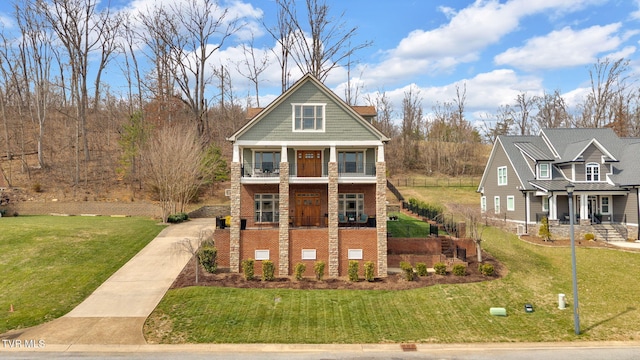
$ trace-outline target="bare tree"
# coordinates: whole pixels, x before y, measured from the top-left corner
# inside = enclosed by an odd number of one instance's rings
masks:
[[[292,31],[286,36],[294,36],[293,44],[289,50],[292,58],[302,73],[310,73],[323,82],[334,68],[345,65],[344,60],[350,62],[353,54],[362,49],[371,46],[372,42],[369,41],[353,45],[352,41],[357,33],[357,27],[350,27],[344,20],[344,11],[338,18],[333,18],[330,13],[330,9],[325,0],[306,0],[306,18],[298,17],[295,0],[276,0],[277,5],[284,10]]]
[[[195,283],[197,284],[199,281],[199,275],[200,263],[198,255],[202,246],[206,244],[213,244],[213,232],[210,230],[201,230],[198,234],[198,238],[194,239],[186,238],[175,244],[176,250],[179,252],[184,252],[190,255],[194,259]]]
[[[567,105],[559,90],[556,90],[552,93],[545,93],[541,96],[535,97],[535,105],[538,110],[535,117],[535,120],[539,128],[554,128],[571,127],[571,117],[569,113]]]
[[[200,138],[195,129],[183,126],[165,126],[157,131],[152,138],[147,141],[142,151],[142,159],[145,163],[145,179],[154,191],[161,205],[162,213],[162,221],[166,222],[169,214],[176,212],[178,204],[183,208],[191,199],[194,193],[202,184],[201,167],[203,156]]]
[[[589,70],[591,84],[591,90],[581,107],[582,111],[581,116],[577,124],[580,127],[588,127],[599,128],[609,124],[615,121],[615,111],[613,110],[614,104],[617,98],[626,91],[628,77],[627,73],[629,69],[629,60],[621,59],[614,61],[607,58],[598,60]]]
[[[520,92],[516,97],[514,106],[512,108],[511,106],[512,116],[518,135],[531,135],[534,131],[534,124],[531,118],[531,112],[534,106],[534,97],[528,96],[526,92]]]
[[[424,139],[423,132],[423,120],[422,98],[419,90],[412,85],[408,90],[404,92],[404,97],[402,103],[402,115],[401,134],[403,153],[404,158],[403,163],[406,169],[418,169],[420,162],[420,140]]]
[[[243,43],[242,46],[244,58],[243,60],[236,64],[237,71],[243,76],[249,80],[253,85],[255,93],[256,106],[260,108],[259,91],[259,77],[267,68],[269,61],[269,57],[267,53],[265,53],[261,56],[257,53],[254,44],[254,36],[252,32],[251,36],[251,40],[248,46]]]
[[[289,9],[295,6],[295,0],[277,0],[276,26],[271,27],[264,23],[263,24],[264,28],[268,31],[277,43],[278,46],[274,48],[273,52],[277,59],[281,70],[281,92],[285,92],[290,87],[290,77],[289,60],[293,45],[294,38],[293,33],[293,28],[288,16]]]

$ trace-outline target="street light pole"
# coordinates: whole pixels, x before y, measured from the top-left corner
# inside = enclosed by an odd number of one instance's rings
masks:
[[[575,220],[573,205],[573,194],[575,187],[571,184],[566,186],[568,198],[570,225],[571,257],[572,255],[572,271],[573,293],[574,326],[575,334],[580,336],[580,323],[579,319],[578,296],[577,276],[576,263],[575,237],[574,234],[574,218]]]

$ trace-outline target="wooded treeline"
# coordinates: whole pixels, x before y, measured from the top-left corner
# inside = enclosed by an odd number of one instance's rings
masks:
[[[55,186],[74,198],[87,192],[104,193],[117,184],[126,184],[132,191],[151,190],[158,196],[165,190],[153,177],[167,174],[157,174],[159,162],[151,154],[173,149],[199,149],[195,161],[186,152],[173,159],[190,159],[200,164],[184,172],[200,186],[225,178],[230,151],[226,138],[245,123],[247,107],[261,106],[259,93],[268,63],[277,63],[280,70],[282,92],[291,85],[292,68],[298,73],[311,73],[322,81],[336,68],[346,69],[349,79],[357,51],[373,44],[354,41],[358,28],[347,25],[342,14],[334,15],[324,0],[276,0],[278,11],[273,25],[254,18],[272,37],[275,45],[270,53],[258,52],[251,40],[245,43],[243,57],[232,64],[243,78],[233,78],[229,66],[213,62],[215,53],[240,32],[252,32],[248,20],[214,0],[184,0],[164,6],[158,5],[136,14],[113,10],[96,0],[26,0],[14,2],[13,27],[0,29],[0,166],[8,184],[29,187]],[[384,91],[361,95],[364,86],[347,81],[344,98],[351,105],[374,105],[379,113],[375,124],[393,140],[388,144],[386,158],[390,174],[417,171],[429,174],[477,175],[482,172],[488,153],[488,144],[501,134],[533,134],[541,127],[612,127],[622,136],[638,136],[640,132],[640,93],[630,80],[628,60],[600,60],[590,68],[591,92],[577,109],[569,109],[559,90],[541,95],[519,94],[512,104],[497,109],[495,115],[487,115],[484,129],[477,129],[466,117],[466,86],[459,86],[453,99],[425,110],[419,89],[413,86],[406,91],[400,108],[396,109]],[[235,94],[234,82],[251,82],[252,94]],[[167,134],[181,134],[177,140],[189,141],[181,146],[157,139],[168,139]],[[183,203],[190,188],[172,196],[172,203]],[[125,88],[112,88],[111,79],[124,77]],[[164,163],[167,173],[172,164]],[[170,132],[177,127],[183,132]]]

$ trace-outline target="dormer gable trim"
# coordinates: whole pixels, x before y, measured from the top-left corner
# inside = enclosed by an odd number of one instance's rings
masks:
[[[582,159],[584,153],[589,146],[593,144],[595,146],[602,152],[604,157],[605,156],[607,157],[611,160],[607,160],[607,162],[617,162],[618,160],[601,144],[596,138],[590,140],[585,147],[570,161],[582,161],[579,159]],[[605,161],[603,157],[602,159],[602,163],[606,162]]]

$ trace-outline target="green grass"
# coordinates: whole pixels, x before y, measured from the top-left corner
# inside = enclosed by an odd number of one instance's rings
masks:
[[[0,314],[0,332],[32,326],[60,317],[75,307],[159,233],[162,229],[154,220],[140,218],[78,217],[21,216],[0,218]],[[14,313],[9,313],[10,305],[14,306]]]
[[[573,334],[573,316],[570,303],[565,310],[558,310],[557,293],[565,293],[571,301],[570,249],[541,247],[525,243],[514,236],[490,227],[484,231],[485,247],[508,267],[508,275],[501,279],[479,283],[456,285],[440,285],[419,289],[399,291],[328,290],[242,289],[208,287],[193,287],[169,291],[147,322],[145,332],[150,341],[171,343],[328,343],[434,342],[453,343],[488,342],[640,340],[640,311],[636,308],[640,292],[637,282],[637,275],[640,268],[640,254],[600,249],[579,248],[577,253],[582,328],[583,334],[578,337]],[[489,307],[506,307],[508,317],[489,316]],[[523,309],[525,303],[533,303],[535,313],[527,314]]]
[[[398,221],[387,221],[387,231],[394,237],[402,237],[406,238],[417,237],[425,237],[429,236],[430,224],[402,213],[395,213],[391,215],[398,216]]]

